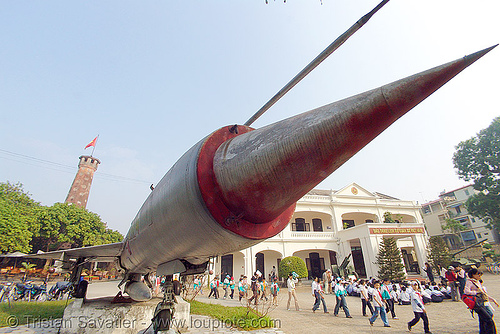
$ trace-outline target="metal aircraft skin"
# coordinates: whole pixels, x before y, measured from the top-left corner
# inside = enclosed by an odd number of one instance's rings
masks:
[[[242,125],[227,126],[215,131],[200,141],[184,154],[166,174],[150,194],[137,214],[123,242],[112,244],[38,254],[39,258],[103,260],[116,259],[125,275],[126,291],[135,300],[142,301],[151,298],[150,290],[140,280],[141,276],[156,271],[158,275],[169,275],[180,272],[186,274],[203,271],[209,258],[244,249],[281,232],[289,222],[293,214],[296,202],[399,118],[471,64],[496,46],[487,49],[383,86],[257,129]]]

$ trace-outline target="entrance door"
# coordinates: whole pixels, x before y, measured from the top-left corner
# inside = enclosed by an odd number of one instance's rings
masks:
[[[259,252],[255,255],[256,259],[256,270],[258,270],[262,273],[263,277],[265,277],[264,266],[264,254]]]
[[[321,277],[322,274],[324,269],[324,259],[323,259],[319,257],[319,253],[315,252],[311,252],[313,253],[309,253],[310,265],[310,270],[309,274],[310,278],[319,277]],[[322,262],[321,260],[323,260],[323,264]]]
[[[355,270],[360,277],[366,277],[366,271],[363,257],[362,248],[359,246],[354,246],[356,247],[351,247],[351,252],[354,266]]]
[[[233,254],[229,254],[221,257],[221,275],[228,275],[233,276]]]
[[[337,260],[336,253],[337,252],[329,250],[330,265],[337,265]],[[331,267],[330,268],[331,270]]]

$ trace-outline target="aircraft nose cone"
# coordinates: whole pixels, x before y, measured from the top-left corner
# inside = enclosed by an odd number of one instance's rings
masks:
[[[213,171],[224,202],[234,215],[257,224],[265,223],[277,217],[333,172],[395,121],[468,66],[492,49],[492,47],[476,53],[375,89],[319,108],[247,133],[231,138],[218,147],[213,160]]]

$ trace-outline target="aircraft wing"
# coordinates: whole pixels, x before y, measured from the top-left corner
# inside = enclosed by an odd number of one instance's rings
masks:
[[[107,262],[111,262],[115,260],[120,254],[124,246],[124,242],[115,243],[102,245],[92,246],[62,250],[46,252],[40,252],[36,254],[30,254],[23,256],[27,258],[50,259],[60,260],[64,258],[68,260],[80,258],[86,258],[90,261]]]

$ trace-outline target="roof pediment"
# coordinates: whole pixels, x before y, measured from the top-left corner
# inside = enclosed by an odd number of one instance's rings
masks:
[[[339,196],[347,196],[366,197],[370,197],[374,198],[378,196],[355,183],[354,182],[350,184],[341,189],[334,193],[334,195]]]

